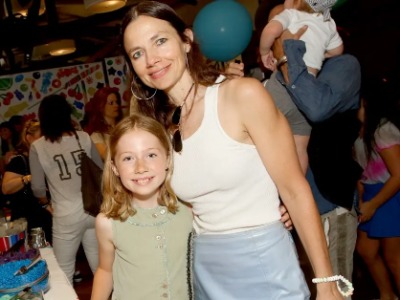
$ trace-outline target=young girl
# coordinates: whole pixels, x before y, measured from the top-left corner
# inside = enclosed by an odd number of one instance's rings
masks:
[[[292,32],[299,30],[302,26],[307,25],[308,27],[307,31],[299,38],[304,41],[306,45],[306,52],[303,58],[309,72],[315,76],[321,68],[324,59],[330,57],[342,54],[343,50],[343,43],[336,29],[336,24],[330,16],[330,9],[335,4],[336,0],[285,0],[284,5],[284,10],[273,18],[264,28],[260,40],[260,52],[262,61],[265,67],[274,71],[276,61],[273,56],[271,48],[276,38],[280,37],[284,30],[288,29]],[[277,65],[285,63],[285,60],[278,60]]]
[[[364,169],[359,185],[360,205],[359,227],[357,243],[357,250],[365,262],[380,292],[380,299],[391,300],[396,300],[395,289],[391,283],[391,275],[398,292],[400,292],[400,171],[400,100],[396,85],[398,81],[385,78],[379,81],[365,82],[366,89],[359,114],[359,118],[362,123],[362,129],[360,135],[355,144],[355,151],[357,160]]]
[[[99,266],[95,274],[92,295],[92,300],[107,299],[113,289],[112,299],[189,299],[189,286],[187,278],[187,266],[188,240],[192,227],[192,214],[189,208],[179,202],[170,185],[170,181],[173,167],[170,138],[160,123],[153,119],[142,115],[134,114],[119,123],[112,132],[103,175],[103,203],[101,211],[96,220],[96,230],[99,246]]]

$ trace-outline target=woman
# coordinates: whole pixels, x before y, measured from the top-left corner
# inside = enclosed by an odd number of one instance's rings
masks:
[[[5,171],[5,167],[10,161],[12,157],[16,154],[15,149],[16,148],[19,141],[19,134],[16,133],[13,129],[12,125],[9,121],[5,121],[0,124],[0,132],[1,144],[0,142],[1,149],[0,158],[1,156],[0,165],[0,171],[2,175]]]
[[[51,95],[44,98],[39,107],[39,115],[42,137],[33,143],[30,150],[30,164],[32,175],[32,189],[35,195],[45,204],[47,200],[46,195],[46,178],[51,198],[51,203],[53,211],[53,247],[57,261],[71,283],[74,273],[76,254],[81,242],[92,272],[95,272],[98,262],[98,248],[94,229],[95,218],[86,213],[83,208],[81,185],[80,160],[82,149],[102,168],[102,161],[88,134],[81,131],[75,131],[71,118],[71,107],[62,95]]]
[[[26,218],[28,222],[28,229],[38,227],[42,227],[45,233],[47,241],[51,242],[52,235],[51,228],[52,223],[50,209],[49,205],[40,205],[38,199],[34,197],[31,188],[31,178],[28,155],[31,144],[41,136],[40,125],[37,120],[29,120],[25,122],[21,135],[21,142],[17,149],[17,153],[10,161],[6,168],[2,183],[2,191],[10,202],[10,207],[12,214],[12,219]]]
[[[400,100],[397,89],[398,79],[386,77],[379,80],[365,80],[362,105],[359,111],[359,118],[362,124],[360,136],[355,143],[355,151],[357,160],[363,168],[363,173],[359,185],[359,191],[360,203],[359,208],[360,214],[359,219],[360,223],[357,238],[357,251],[365,262],[380,292],[380,299],[391,300],[396,300],[395,290],[400,291],[400,162]],[[394,287],[392,283],[391,278],[393,278]]]
[[[173,187],[179,198],[193,205],[195,236],[193,241],[194,253],[194,286],[196,299],[277,299],[308,299],[309,294],[289,233],[279,221],[279,193],[289,211],[318,278],[318,299],[342,299],[334,280],[323,233],[318,213],[309,188],[301,171],[290,130],[284,116],[276,109],[270,96],[256,79],[244,78],[222,80],[214,68],[204,62],[192,32],[168,5],[152,1],[143,1],[129,11],[122,23],[123,43],[126,57],[133,75],[132,92],[138,101],[140,111],[154,117],[165,125],[173,135],[175,153],[174,164]]]
[[[107,148],[106,144],[109,138],[111,129],[120,121],[123,116],[121,106],[121,98],[118,92],[118,89],[109,87],[104,87],[98,90],[97,90],[93,97],[87,104],[85,107],[85,115],[87,115],[87,124],[85,129],[89,134],[99,153],[104,162]]]

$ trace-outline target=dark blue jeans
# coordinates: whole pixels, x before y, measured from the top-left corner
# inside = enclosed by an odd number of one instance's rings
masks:
[[[303,56],[306,50],[304,42],[299,40],[285,40],[283,45],[285,54],[288,60],[288,70],[289,82],[286,86],[288,91],[291,95],[293,100],[297,106],[311,122],[320,122],[325,120],[337,113],[344,112],[348,110],[359,108],[359,93],[361,82],[361,69],[358,61],[354,56],[346,54],[327,59],[323,65],[317,77],[308,73],[307,67],[303,60]],[[278,74],[281,82],[283,82],[282,74]]]

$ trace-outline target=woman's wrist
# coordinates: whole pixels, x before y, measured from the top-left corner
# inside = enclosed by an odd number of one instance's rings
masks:
[[[31,179],[31,175],[29,173],[28,175],[24,175],[20,177],[21,182],[25,185],[28,185],[30,183]]]
[[[21,176],[21,181],[23,185],[27,185],[29,182],[27,176],[23,175],[25,176]]]
[[[335,284],[338,291],[339,291],[342,296],[347,297],[351,296],[353,293],[354,289],[352,283],[342,275],[336,275],[332,276],[312,279],[312,283],[317,284],[317,290],[332,289]]]

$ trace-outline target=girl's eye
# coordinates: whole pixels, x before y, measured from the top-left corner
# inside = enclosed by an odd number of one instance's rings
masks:
[[[150,153],[149,156],[150,158],[154,158],[157,157],[157,154],[153,153]]]
[[[134,159],[130,156],[126,156],[122,158],[122,161],[130,161]]]
[[[158,45],[158,46],[163,44],[168,40],[165,38],[161,38],[156,41],[156,45]]]

